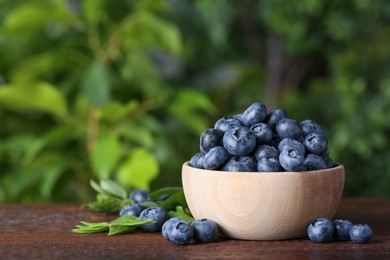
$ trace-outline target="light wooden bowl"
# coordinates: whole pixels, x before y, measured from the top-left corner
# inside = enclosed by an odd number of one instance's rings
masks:
[[[182,183],[187,203],[194,218],[199,219],[205,218],[213,220],[218,224],[221,235],[236,239],[253,240],[278,240],[298,238],[306,236],[307,228],[312,220],[319,217],[326,217],[331,219],[337,210],[342,194],[344,186],[344,168],[341,164],[331,169],[303,172],[269,172],[265,173],[255,172],[228,172],[198,169],[189,166],[187,161],[182,168]]]

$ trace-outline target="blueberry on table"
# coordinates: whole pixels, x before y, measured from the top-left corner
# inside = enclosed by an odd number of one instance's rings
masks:
[[[253,132],[251,131],[246,127],[234,127],[226,132],[223,137],[223,145],[228,152],[233,155],[238,155],[238,156],[251,154],[250,153],[252,152],[256,145],[256,138]]]
[[[167,213],[163,208],[159,207],[151,207],[143,210],[140,214],[139,218],[142,220],[151,220],[156,222],[152,224],[146,224],[141,226],[142,229],[149,232],[154,232],[160,230],[165,221],[167,217]]]
[[[224,147],[220,146],[218,146],[211,149],[205,154],[203,162],[203,168],[206,169],[213,170],[218,168],[224,164],[229,157],[229,154]]]
[[[279,152],[280,152],[287,149],[293,148],[299,151],[300,153],[305,154],[305,148],[303,144],[297,140],[292,138],[284,138],[279,142],[278,147]]]
[[[213,241],[216,239],[218,232],[218,228],[217,223],[213,221],[208,219],[200,219],[202,220],[197,220],[191,223],[191,225],[193,229],[193,236],[194,240],[198,243],[208,243]]]
[[[256,163],[257,165],[256,159],[252,156],[233,156],[223,165],[222,170],[223,171],[236,172],[252,172],[256,171]]]
[[[289,118],[285,118],[281,120],[276,124],[276,128],[275,130],[278,135],[283,139],[284,138],[292,138],[297,140],[301,140],[303,133],[299,125],[295,120]]]
[[[353,243],[357,243],[359,244],[366,243],[371,239],[373,235],[373,231],[369,225],[365,224],[356,224],[358,225],[353,225],[350,229],[349,236]]]
[[[341,219],[333,220],[334,230],[332,237],[335,241],[345,241],[350,239],[350,235],[349,234],[350,230],[353,225],[350,221]]]
[[[269,125],[265,123],[258,123],[250,127],[250,129],[255,135],[257,144],[265,144],[269,143],[272,139],[273,132]]]
[[[119,215],[120,216],[125,215],[136,216],[138,217],[143,209],[138,203],[132,203],[134,204],[130,204],[126,205],[120,210]]]
[[[265,144],[261,145],[256,146],[253,152],[253,154],[257,161],[259,161],[261,158],[270,157],[278,158],[279,156],[279,151],[273,146]]]
[[[225,132],[234,127],[241,126],[243,126],[243,123],[236,117],[225,117],[218,119],[214,126],[214,129],[221,130],[219,131]]]
[[[257,164],[257,170],[260,172],[277,172],[284,171],[284,170],[280,164],[278,159],[274,157],[264,157],[260,159]]]
[[[307,230],[308,236],[311,241],[321,243],[328,242],[331,240],[334,230],[333,222],[330,220],[326,218],[317,218],[310,223]]]
[[[296,149],[292,148],[288,149],[286,149],[281,152],[279,156],[279,162],[282,167],[287,171],[301,171],[303,170],[304,154],[303,154]]]
[[[149,192],[145,190],[141,189],[136,189],[132,191],[129,196],[130,198],[131,199],[137,203],[142,203],[151,199],[149,197]]]
[[[254,103],[244,111],[241,117],[242,122],[248,127],[250,127],[258,123],[259,123],[263,122],[267,114],[267,109],[265,105],[259,102],[255,102],[257,103]]]
[[[305,157],[303,164],[306,171],[310,171],[326,169],[327,167],[327,166],[324,160],[321,156],[314,154],[307,154]]]
[[[182,219],[178,218],[171,218],[165,222],[162,227],[162,234],[164,238],[168,240],[177,245],[188,245],[193,237],[193,229],[191,225],[186,221]]]
[[[300,124],[301,129],[305,136],[306,135],[310,133],[314,133],[323,134],[323,131],[319,124],[318,125],[315,121],[308,119],[301,121]]]
[[[210,129],[206,129],[201,135],[200,140],[200,148],[201,152],[208,152],[211,148],[222,145],[222,139],[224,132],[223,132],[220,130],[212,128],[208,128]]]
[[[304,139],[303,143],[307,152],[319,155],[325,154],[328,149],[328,146],[327,141],[324,135],[316,133],[309,133]]]
[[[200,152],[199,152],[192,156],[192,158],[190,160],[189,165],[192,167],[202,169],[204,168],[203,165],[204,158],[206,153]]]
[[[271,128],[273,130],[275,130],[276,126],[277,123],[281,120],[285,118],[288,118],[288,116],[287,112],[281,109],[276,109],[267,114],[267,115],[265,118],[264,122],[268,124]]]

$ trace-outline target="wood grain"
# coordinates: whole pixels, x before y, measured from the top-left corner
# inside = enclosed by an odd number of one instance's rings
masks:
[[[374,229],[374,237],[370,243],[361,245],[348,242],[318,244],[310,242],[307,238],[278,241],[247,241],[219,238],[216,242],[208,244],[193,244],[186,246],[176,246],[164,239],[160,233],[144,233],[140,232],[133,234],[110,236],[104,233],[84,235],[72,233],[70,230],[81,220],[88,221],[103,221],[112,219],[116,216],[90,212],[76,204],[45,204],[23,205],[0,205],[0,259],[126,259],[269,259],[390,259],[390,199],[352,199],[344,198],[341,203],[335,218],[349,219],[355,223],[367,223]]]
[[[216,221],[224,235],[233,238],[251,240],[273,240],[297,238],[305,236],[307,227],[312,220],[319,217],[332,218],[338,207],[342,194],[344,183],[344,167],[341,165],[337,167],[320,171],[302,172],[251,173],[245,172],[227,172],[203,170],[190,167],[186,162],[183,166],[182,174],[183,186],[187,202],[194,217],[198,219],[206,218]]]

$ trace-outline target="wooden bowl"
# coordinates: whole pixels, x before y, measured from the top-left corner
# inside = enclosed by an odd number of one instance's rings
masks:
[[[194,218],[199,219],[205,218],[213,220],[218,224],[221,235],[236,239],[253,240],[280,240],[297,238],[307,236],[307,227],[313,219],[320,217],[332,218],[338,207],[342,195],[344,184],[344,167],[340,164],[333,168],[323,170],[302,172],[228,172],[208,170],[193,168],[186,161],[182,168],[182,183],[187,203]]]

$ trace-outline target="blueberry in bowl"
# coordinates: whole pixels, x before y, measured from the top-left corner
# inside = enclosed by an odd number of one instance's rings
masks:
[[[314,120],[306,119],[300,122],[290,117],[284,110],[276,109],[266,113],[266,107],[257,101],[237,117],[226,117],[215,124],[218,128],[212,139],[212,144],[219,144],[208,151],[197,151],[191,160],[182,165],[182,183],[187,203],[192,214],[197,219],[211,219],[217,223],[221,235],[232,238],[248,240],[279,240],[306,237],[308,225],[315,219],[323,217],[331,220],[337,209],[344,189],[345,171],[343,165],[332,160],[324,130]]]

